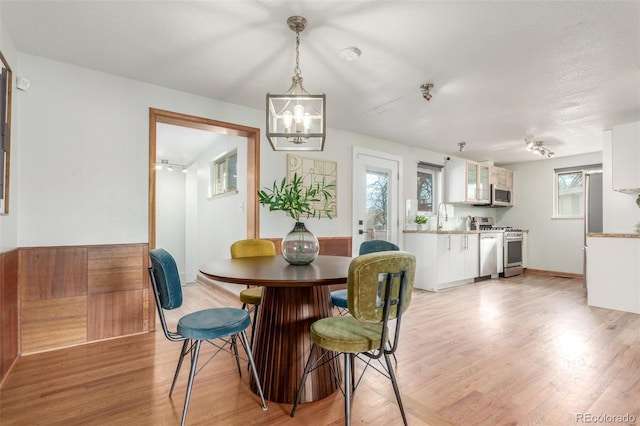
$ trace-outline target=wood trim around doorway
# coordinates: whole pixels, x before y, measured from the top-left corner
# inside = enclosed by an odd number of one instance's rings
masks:
[[[247,216],[247,238],[258,238],[260,234],[259,225],[260,221],[259,214],[257,192],[259,186],[260,170],[260,129],[199,117],[159,109],[149,108],[149,249],[155,248],[156,238],[156,171],[155,167],[156,161],[156,123],[163,123],[219,133],[227,135],[245,137],[247,141],[247,194],[251,194],[247,198],[246,208]]]

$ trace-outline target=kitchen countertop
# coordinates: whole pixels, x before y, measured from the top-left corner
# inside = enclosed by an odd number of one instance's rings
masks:
[[[435,234],[470,234],[493,233],[501,233],[505,230],[420,230],[422,231],[414,230],[404,230],[403,233],[412,233]],[[527,232],[524,229],[523,232]]]
[[[636,233],[589,233],[588,232],[587,237],[596,237],[617,238],[640,238],[640,234]]]

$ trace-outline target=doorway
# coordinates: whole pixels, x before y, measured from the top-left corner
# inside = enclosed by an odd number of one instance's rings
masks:
[[[400,231],[399,208],[402,197],[400,189],[402,158],[391,154],[354,147],[353,164],[353,233],[352,238],[353,256],[357,255],[361,242],[375,239],[386,240],[400,246]]]
[[[176,126],[189,131],[195,130],[215,133],[222,136],[239,137],[239,143],[244,145],[241,150],[246,153],[246,176],[244,180],[246,188],[239,188],[239,192],[247,197],[240,203],[246,214],[246,238],[259,238],[259,212],[257,198],[257,190],[259,183],[259,147],[260,129],[167,111],[150,108],[149,129],[149,245],[150,249],[157,247],[158,237],[157,233],[158,219],[157,213],[158,203],[157,195],[158,179],[156,165],[159,159],[157,151],[158,143],[158,128],[165,125]],[[197,249],[189,252],[188,259],[182,269],[189,281],[197,274],[197,265],[204,260],[198,258]],[[201,174],[195,169],[194,176]],[[225,247],[224,253],[228,253],[228,248]],[[180,146],[180,140],[175,142]]]

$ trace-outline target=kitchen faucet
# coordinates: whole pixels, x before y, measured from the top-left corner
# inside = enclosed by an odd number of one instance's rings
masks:
[[[441,219],[441,207],[444,207],[444,211],[445,221],[448,221],[448,215],[447,208],[446,204],[441,202],[438,207],[437,216],[437,229],[439,230],[443,228],[442,222]]]

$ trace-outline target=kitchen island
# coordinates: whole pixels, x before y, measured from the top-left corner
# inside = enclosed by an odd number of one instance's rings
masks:
[[[588,305],[634,313],[640,313],[640,234],[590,233],[587,236],[586,259],[586,280]]]

